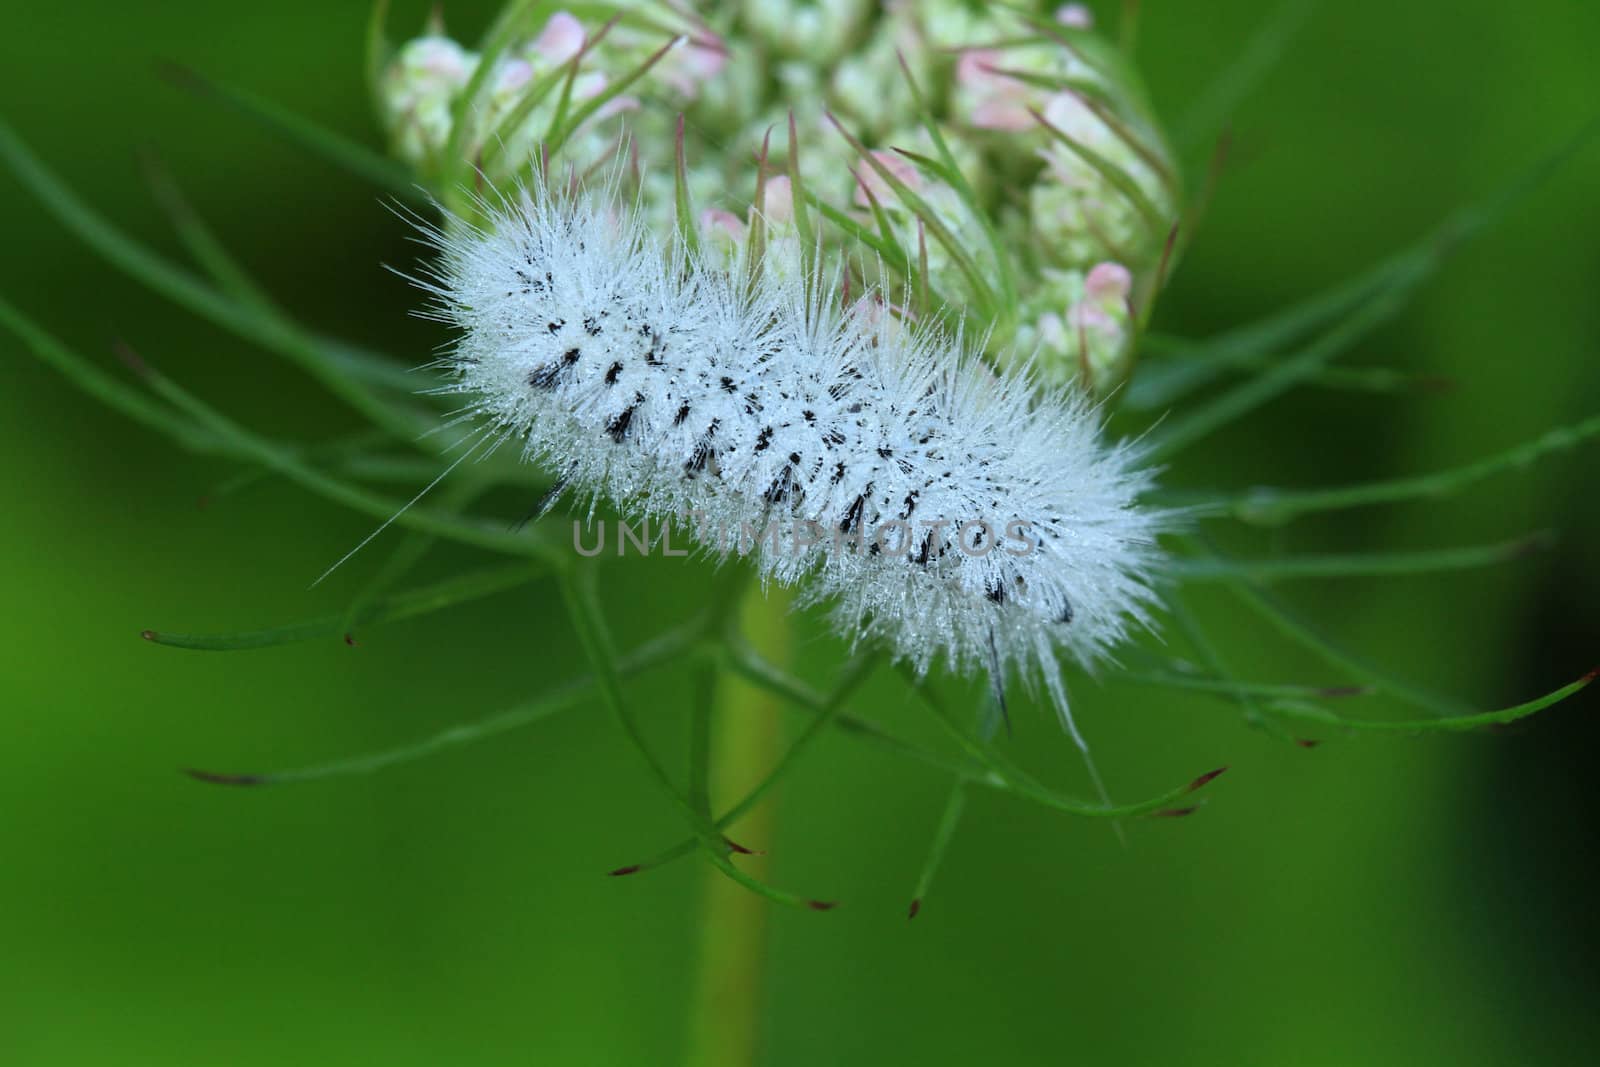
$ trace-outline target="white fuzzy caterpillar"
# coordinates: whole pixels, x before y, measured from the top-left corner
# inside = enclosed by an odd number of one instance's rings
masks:
[[[1036,397],[1022,375],[995,376],[962,341],[943,332],[816,306],[799,270],[764,270],[754,284],[653,235],[613,196],[562,196],[537,186],[489,210],[486,223],[432,232],[442,258],[422,284],[436,298],[432,313],[461,332],[445,363],[470,412],[574,486],[649,519],[696,513],[726,551],[750,552],[763,575],[833,601],[838,628],[853,639],[877,639],[923,672],[941,652],[956,669],[986,668],[997,689],[1008,666],[1045,681],[1065,715],[1056,650],[1091,665],[1146,616],[1160,515],[1135,506],[1149,480],[1129,446],[1104,444],[1087,402],[1062,393]]]

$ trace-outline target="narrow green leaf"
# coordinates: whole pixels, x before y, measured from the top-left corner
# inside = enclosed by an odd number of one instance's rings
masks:
[[[364,68],[370,101],[376,111],[382,107],[382,84],[383,74],[394,54],[394,47],[387,34],[387,19],[390,7],[390,0],[374,0],[368,18],[365,35]]]
[[[62,344],[0,296],[0,324],[10,331],[42,362],[52,367],[83,392],[136,422],[170,437],[183,448],[200,454],[230,454],[228,447],[220,440],[167,406],[153,401],[142,392],[108,374]]]
[[[1260,407],[1304,381],[1400,311],[1420,277],[1414,277],[1388,291],[1338,323],[1298,353],[1275,363],[1267,370],[1185,414],[1178,415],[1158,427],[1150,436],[1149,457],[1153,463],[1163,461]]]
[[[707,818],[711,816],[709,773],[712,738],[712,714],[715,701],[716,675],[714,665],[708,661],[694,666],[695,681],[690,701],[689,716],[688,771],[687,800],[696,813]],[[692,851],[696,843],[694,837],[687,840],[685,852]]]
[[[422,588],[375,599],[358,610],[352,620],[357,624],[382,624],[421,616],[515,589],[549,573],[548,566],[522,563],[476,571]],[[147,641],[172,647],[205,651],[231,651],[269,647],[291,643],[347,635],[351,621],[345,613],[267,629],[221,634],[188,634],[149,630],[141,634]]]
[[[911,272],[911,263],[905,251],[899,246],[897,241],[887,241],[863,226],[857,221],[825,201],[808,188],[804,193],[805,200],[819,211],[826,219],[852,239],[870,248],[880,256],[890,268],[907,277]]]
[[[535,10],[542,5],[539,0],[511,0],[501,10],[485,34],[479,50],[479,60],[466,84],[451,105],[451,128],[445,144],[432,162],[439,179],[438,193],[450,204],[456,204],[472,162],[465,157],[465,143],[469,130],[475,127],[477,116],[485,112],[483,96],[490,87],[489,75],[498,65],[499,59],[531,23]]]
[[[1203,627],[1181,597],[1175,596],[1170,599],[1168,606],[1172,617],[1188,642],[1214,676],[1232,681],[1232,673]],[[1231,698],[1242,708],[1244,721],[1251,727],[1283,739],[1287,739],[1279,727],[1265,715],[1256,694],[1246,690],[1232,693]]]
[[[211,80],[185,67],[173,65],[165,68],[171,80],[203,97],[218,101],[311,153],[397,197],[416,203],[425,202],[425,197],[416,180],[398,163],[317,123],[245,90]]]
[[[456,541],[509,554],[543,559],[556,570],[570,565],[569,555],[551,542],[508,532],[501,525],[442,514],[374,493],[320,471],[303,461],[293,449],[252,433],[199,400],[166,377],[146,367],[140,368],[155,391],[208,428],[239,454],[273,470],[306,489],[329,500],[384,521],[440,535]]]
[[[680,113],[677,117],[675,132],[675,165],[674,172],[675,188],[674,193],[675,219],[680,239],[686,251],[693,257],[699,254],[699,234],[687,177],[685,135],[685,116]]]
[[[1370,695],[1373,690],[1365,686],[1316,686],[1238,681],[1227,678],[1187,674],[1176,671],[1117,671],[1113,678],[1137,685],[1190,691],[1211,694],[1235,703],[1245,698],[1307,700],[1318,700]]]
[[[186,772],[202,781],[226,785],[280,785],[372,773],[396,765],[422,759],[448,749],[481,741],[537,722],[573,706],[591,695],[596,681],[589,675],[556,687],[541,696],[495,715],[450,728],[417,742],[320,765],[297,769],[260,773],[224,773],[196,770]],[[679,659],[700,636],[698,628],[675,630],[649,642],[618,661],[618,673],[626,678]]]
[[[1152,240],[1162,237],[1170,230],[1174,219],[1167,217],[1141,188],[1138,183],[1128,172],[1051,122],[1041,111],[1030,108],[1030,112],[1037,123],[1050,133],[1054,139],[1083,161],[1133,206],[1145,223]]]
[[[793,741],[777,764],[737,802],[714,821],[720,831],[729,828],[755,806],[797,763],[799,758],[826,729],[836,724],[846,700],[876,665],[878,657],[870,653],[858,656],[843,669],[835,686],[815,710],[816,714],[797,738]],[[697,840],[690,838],[631,868],[629,873],[636,873],[658,867],[694,851]],[[753,651],[745,648],[740,651],[724,649],[724,657],[754,657]],[[695,798],[691,787],[691,801]]]
[[[603,107],[624,92],[647,73],[678,44],[681,38],[674,38],[625,74],[609,80],[601,91],[586,100],[562,122],[549,139],[549,151],[552,156],[593,116]]]
[[[1045,806],[1073,815],[1102,818],[1118,818],[1159,812],[1168,809],[1215,776],[1206,776],[1142,802],[1122,805],[1096,804],[1063,795],[1044,786],[1010,762],[991,746],[982,745],[965,730],[925,678],[918,677],[914,669],[902,664],[899,668],[900,672],[950,736],[969,757],[983,766],[1010,790]]]
[[[1225,68],[1212,84],[1196,95],[1187,112],[1175,126],[1177,142],[1186,152],[1213,140],[1221,133],[1235,111],[1265,80],[1282,59],[1321,0],[1285,0],[1261,25],[1240,56]]]
[[[1548,533],[1536,533],[1515,540],[1486,545],[1403,552],[1303,555],[1258,559],[1247,559],[1211,557],[1170,560],[1167,566],[1170,574],[1185,581],[1230,581],[1238,579],[1260,582],[1294,579],[1400,576],[1423,574],[1491,566],[1519,558],[1549,546],[1554,538]]]
[[[416,531],[407,531],[390,553],[376,573],[370,577],[346,608],[341,618],[342,631],[350,641],[365,612],[390,592],[437,544],[437,536]],[[459,514],[494,484],[480,472],[473,471],[464,476],[457,482],[445,484],[438,489],[437,508],[446,514]]]
[[[144,156],[146,176],[156,200],[166,213],[180,239],[199,265],[208,273],[223,291],[241,302],[260,309],[272,307],[272,301],[227,250],[191,205],[170,174],[151,155]]]
[[[1473,463],[1420,476],[1322,489],[1293,490],[1260,486],[1238,494],[1196,493],[1192,500],[1208,510],[1220,511],[1249,524],[1279,525],[1305,515],[1383,504],[1446,498],[1498,473],[1526,467],[1548,456],[1569,451],[1600,436],[1600,414],[1577,423],[1552,429],[1534,440],[1520,444]]]
[[[434,425],[415,416],[410,410],[387,401],[351,376],[291,321],[228,298],[131,239],[85,205],[0,120],[0,158],[66,228],[119,269],[180,306],[260,346],[289,358],[362,415],[409,442]]]
[[[1321,707],[1294,701],[1274,703],[1274,711],[1283,716],[1354,732],[1374,732],[1416,734],[1469,731],[1511,723],[1530,716],[1568,698],[1586,687],[1600,675],[1600,670],[1593,670],[1574,682],[1527,702],[1499,710],[1420,720],[1360,720],[1334,714]]]
[[[940,753],[908,743],[869,721],[840,710],[833,713],[832,726],[840,732],[870,743],[893,754],[913,759],[939,771],[963,776],[968,780],[996,787],[1003,785],[979,765],[947,757]],[[744,646],[734,645],[726,651],[726,664],[744,679],[815,715],[822,715],[828,707],[827,699]]]
[[[557,97],[554,111],[542,139],[542,150],[547,160],[556,154],[551,146],[555,133],[561,126],[570,108],[573,94],[581,64],[588,53],[591,40],[586,34],[583,47],[567,62],[560,67],[561,75],[561,91]],[[602,29],[601,34],[608,32],[614,22],[609,20]]]
[[[956,193],[971,216],[978,221],[984,232],[999,274],[1002,308],[1009,309],[1018,306],[1019,298],[1016,266],[1011,253],[989,213],[980,202],[974,189],[962,171],[941,130],[933,109],[927,100],[903,55],[896,53],[903,76],[912,93],[920,123],[930,138],[939,157],[938,162],[902,149],[896,151],[922,165]],[[921,272],[926,275],[925,261]]]
[[[892,189],[903,204],[924,223],[937,241],[942,245],[962,274],[973,295],[973,302],[991,318],[998,304],[994,291],[968,249],[960,242],[923,198],[918,195],[873,154],[829,112],[827,118],[867,165]]]
[[[1469,712],[1470,708],[1458,699],[1438,694],[1374,667],[1365,660],[1323,636],[1313,627],[1249,583],[1237,580],[1229,582],[1229,588],[1253,611],[1283,634],[1332,665],[1344,669],[1376,690],[1440,717],[1458,716]]]
[[[482,170],[490,170],[534,110],[545,99],[558,83],[569,77],[567,63],[548,71],[527,85],[514,105],[486,139],[482,149]],[[575,70],[576,56],[570,63]]]
[[[1162,410],[1233,369],[1271,366],[1273,354],[1310,332],[1344,316],[1386,290],[1415,268],[1416,261],[1434,245],[1433,235],[1426,240],[1357,277],[1257,321],[1203,341],[1187,342],[1146,334],[1143,343],[1174,358],[1158,362],[1144,361],[1127,388],[1124,405],[1131,410]]]
[[[1132,409],[1152,410],[1164,408],[1192,390],[1208,384],[1238,362],[1261,359],[1324,324],[1354,314],[1364,304],[1385,302],[1399,290],[1412,295],[1459,245],[1493,227],[1586,146],[1600,130],[1599,117],[1583,126],[1572,138],[1482,202],[1460,209],[1413,245],[1362,274],[1251,325],[1241,327],[1194,346],[1185,361],[1143,368],[1130,384],[1125,403]],[[1313,363],[1307,375],[1322,369]]]
[[[562,574],[560,584],[574,630],[596,674],[602,698],[633,747],[641,756],[664,795],[679,809],[712,865],[735,882],[776,903],[802,909],[827,910],[833,904],[803,897],[772,887],[734,866],[729,858],[731,847],[710,818],[698,812],[673,782],[663,766],[651,750],[624,699],[614,651],[594,587],[594,569],[584,567],[576,574]]]
[[[924,861],[909,908],[909,918],[915,918],[920,912],[933,880],[951,841],[965,809],[965,783],[958,778],[952,785],[927,856]]]
[[[801,170],[799,141],[794,113],[791,108],[788,114],[788,150],[786,164],[790,185],[793,216],[801,252],[802,264],[808,287],[821,285],[817,264],[818,252],[816,245],[817,238],[811,222],[809,210],[806,203],[806,192]],[[820,300],[820,293],[808,293],[808,299]]]

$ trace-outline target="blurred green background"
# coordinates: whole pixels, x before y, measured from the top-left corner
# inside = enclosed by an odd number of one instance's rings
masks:
[[[577,670],[582,657],[548,585],[338,641],[216,656],[140,642],[140,629],[231,630],[339,611],[369,571],[357,565],[310,592],[309,582],[372,525],[276,482],[198,507],[231,468],[190,457],[82,396],[1,337],[0,449],[11,490],[0,537],[0,1064],[675,1063],[682,1045],[704,871],[693,861],[631,880],[601,876],[678,838],[680,828],[599,706],[586,705],[530,729],[367,778],[252,791],[200,786],[176,768],[271,769],[397,744],[506,706]],[[903,915],[946,790],[938,775],[831,736],[780,790],[773,877],[846,904],[827,916],[772,911],[763,1022],[763,1064],[1592,1064],[1597,1030],[1593,693],[1499,734],[1337,741],[1308,752],[1249,731],[1227,707],[1157,691],[1078,684],[1077,709],[1115,796],[1138,797],[1223,762],[1232,765],[1197,818],[1132,824],[1125,848],[1105,825],[1063,819],[1005,795],[977,793],[918,921]],[[1237,115],[1235,163],[1161,313],[1164,328],[1198,336],[1253,318],[1373,263],[1565,141],[1600,105],[1600,7],[1555,0],[1407,4],[1324,3],[1284,63]],[[135,235],[179,255],[143,179],[138,152],[155,152],[243,261],[307,322],[422,360],[440,335],[406,315],[416,296],[379,264],[409,264],[417,251],[375,191],[156,76],[157,60],[179,60],[375,144],[360,73],[364,4],[16,5],[0,38],[0,110],[68,182]],[[1451,393],[1391,398],[1306,390],[1183,458],[1170,481],[1194,485],[1334,483],[1432,469],[1486,454],[1600,409],[1600,151],[1588,150],[1495,232],[1465,248],[1407,312],[1352,357],[1453,379]],[[1484,542],[1555,527],[1558,548],[1487,573],[1293,586],[1287,597],[1375,660],[1491,708],[1564,684],[1600,660],[1593,449],[1490,482],[1463,498],[1298,524],[1279,536],[1287,548],[1399,548]],[[92,257],[0,174],[0,292],[107,367],[114,337],[250,425],[287,436],[331,437],[354,419],[284,364],[174,310]],[[1147,3],[1140,55],[1161,110],[1180,116],[1275,5]],[[604,589],[625,642],[686,613],[705,585],[704,567],[659,559],[608,570]],[[1224,595],[1202,601],[1215,637],[1245,677],[1322,682],[1329,672],[1248,624]],[[1030,764],[1080,788],[1082,773],[1044,711],[1023,708],[1011,748]],[[633,689],[663,745],[678,743],[684,680],[671,674]],[[892,679],[879,679],[857,703],[914,734],[928,728]],[[821,679],[840,651],[804,621],[796,636],[801,673]],[[491,5],[455,0],[444,8],[456,34],[475,37]],[[424,5],[402,3],[394,25],[420,27]],[[427,569],[442,574],[471,554],[441,550]]]

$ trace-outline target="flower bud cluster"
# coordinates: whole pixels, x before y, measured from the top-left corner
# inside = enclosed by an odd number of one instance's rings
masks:
[[[1125,58],[1095,33],[1089,9],[1073,2],[1035,18],[963,0],[724,0],[693,15],[680,4],[644,3],[586,7],[584,20],[559,11],[535,35],[498,53],[481,89],[463,108],[482,58],[437,34],[401,47],[384,74],[382,96],[396,152],[426,175],[450,145],[494,180],[526,171],[554,138],[563,163],[581,175],[622,143],[638,156],[642,216],[658,231],[673,226],[685,191],[701,246],[725,257],[743,257],[757,231],[768,250],[799,242],[794,201],[818,220],[824,251],[847,284],[887,281],[909,297],[893,314],[955,314],[990,338],[994,359],[1033,359],[1044,375],[1104,394],[1126,378],[1138,332],[1159,285],[1168,239],[1182,206],[1175,165]],[[679,115],[685,119],[682,182],[673,166]],[[582,110],[583,121],[562,129],[562,118]]]

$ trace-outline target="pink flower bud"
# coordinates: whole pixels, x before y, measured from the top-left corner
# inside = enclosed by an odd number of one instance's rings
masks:
[[[1017,132],[1037,125],[1029,110],[1032,94],[1026,83],[997,71],[1005,65],[1003,54],[992,50],[971,49],[961,53],[957,66],[957,83],[973,103],[965,118],[977,128]]]
[[[1057,9],[1054,16],[1058,24],[1071,28],[1086,30],[1092,29],[1094,24],[1093,14],[1086,5],[1079,3],[1068,3]]]
[[[657,77],[677,94],[689,100],[698,99],[704,84],[720,75],[728,61],[728,52],[721,37],[707,30],[703,30],[694,38],[682,38],[656,68]]]
[[[881,206],[896,200],[893,189],[875,167],[862,164],[857,173],[858,182],[854,203],[859,207],[869,207],[874,197]],[[908,160],[896,153],[884,151],[874,151],[870,154],[895,178],[914,191],[921,189],[922,176]]]
[[[492,91],[495,95],[508,97],[518,92],[532,80],[534,69],[531,63],[521,59],[510,58],[503,61],[497,65]]]
[[[1116,262],[1107,261],[1095,265],[1089,272],[1085,281],[1085,294],[1091,300],[1100,304],[1111,304],[1119,306],[1126,302],[1132,287],[1132,277],[1128,269]]]
[[[703,234],[722,238],[737,243],[743,242],[746,235],[745,223],[735,215],[723,209],[709,208],[701,212],[698,221],[699,229]]]
[[[558,65],[570,60],[582,50],[587,36],[582,23],[567,11],[558,11],[551,17],[538,37],[533,43],[534,50],[551,64]]]
[[[1072,93],[1063,92],[1054,94],[1046,101],[1043,113],[1047,123],[1075,140],[1094,147],[1105,143],[1111,132],[1088,105],[1078,96]]]
[[[762,213],[769,223],[779,225],[786,224],[792,221],[794,216],[793,193],[789,176],[779,175],[768,179],[765,184],[762,208]]]

